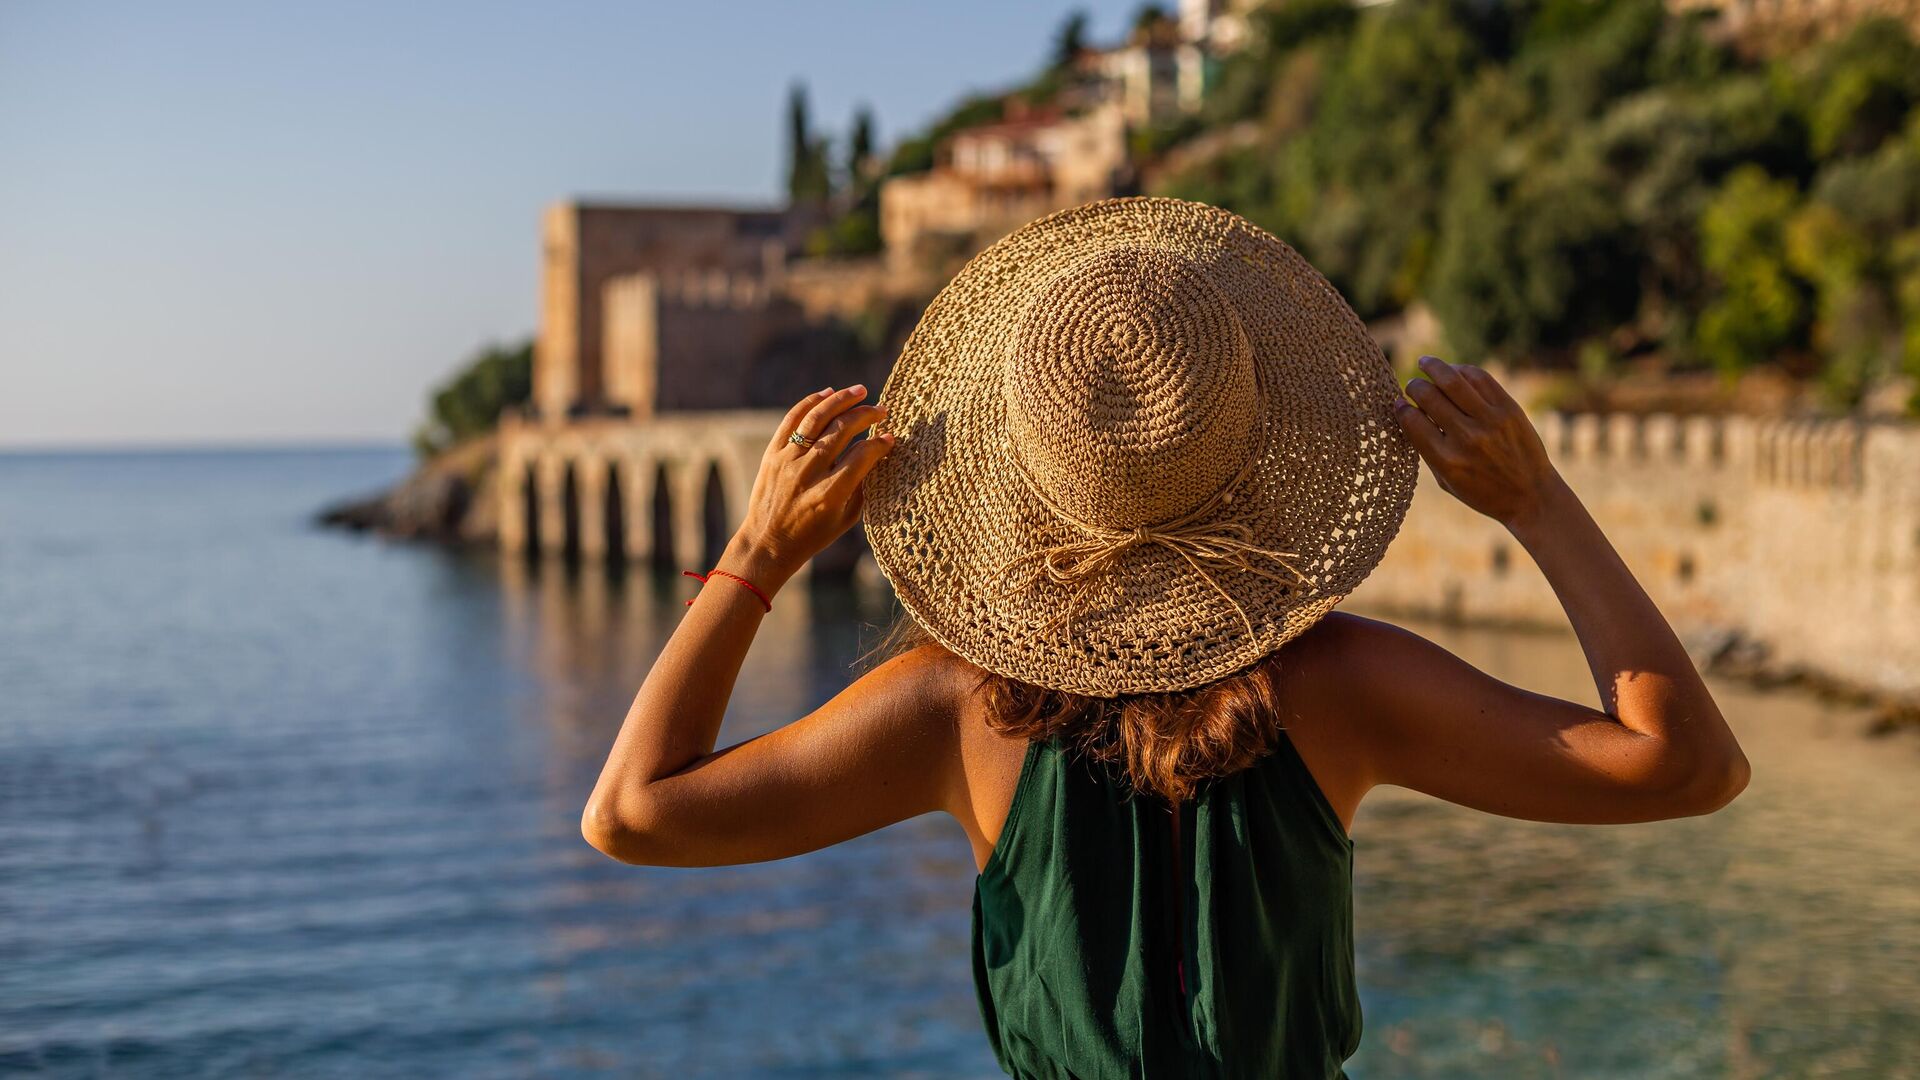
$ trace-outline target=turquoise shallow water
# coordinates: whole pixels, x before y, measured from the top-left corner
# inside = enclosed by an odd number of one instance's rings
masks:
[[[396,451],[0,456],[0,1074],[171,1076],[995,1076],[981,1036],[965,959],[972,866],[957,825],[922,818],[829,851],[765,866],[699,871],[634,869],[610,863],[578,841],[577,812],[627,701],[680,609],[681,582],[566,571],[315,531],[306,518],[319,503],[376,486],[406,468]],[[1372,798],[1355,827],[1365,1045],[1348,1070],[1358,1080],[1392,1077],[1920,1077],[1920,740],[1861,738],[1862,716],[1808,699],[1726,688],[1721,693],[1757,767],[1750,792],[1720,816],[1647,826],[1577,829],[1501,821],[1395,791]],[[750,659],[723,738],[742,738],[799,714],[839,689],[881,602],[824,590],[784,598]],[[1539,690],[1589,694],[1571,638],[1422,629],[1481,665]]]

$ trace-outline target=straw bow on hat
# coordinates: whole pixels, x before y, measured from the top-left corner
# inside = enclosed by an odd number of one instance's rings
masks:
[[[986,670],[1047,688],[1100,696],[1188,689],[1242,670],[1309,627],[1374,569],[1402,521],[1414,487],[1417,457],[1390,413],[1398,388],[1380,350],[1337,291],[1289,246],[1227,210],[1169,198],[1121,198],[1092,203],[1033,221],[976,255],[934,300],[910,337],[881,395],[897,445],[867,480],[864,517],[875,559],[907,611],[941,643]]]

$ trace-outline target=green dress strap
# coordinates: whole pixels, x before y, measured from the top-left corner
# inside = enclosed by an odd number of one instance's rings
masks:
[[[1273,753],[1238,774],[1210,782],[1175,815],[1159,799],[1133,793],[1125,778],[1050,741],[1029,744],[1002,833],[975,885],[971,955],[980,1009],[996,1058],[1009,1075],[1023,1078],[1248,1077],[1322,1080],[1344,1076],[1341,1064],[1358,1049],[1362,1019],[1352,967],[1352,843],[1285,734]]]

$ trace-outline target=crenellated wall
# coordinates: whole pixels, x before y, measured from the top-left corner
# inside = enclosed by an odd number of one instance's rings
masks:
[[[556,420],[577,410],[594,411],[605,406],[603,343],[606,338],[602,305],[604,287],[613,278],[645,270],[666,272],[720,270],[749,274],[764,273],[798,249],[799,240],[811,226],[812,213],[791,208],[690,206],[567,202],[549,208],[542,219],[541,309],[535,361],[533,404],[539,414]]]
[[[1685,635],[1697,641],[1728,632],[1764,649],[1770,667],[1814,670],[1846,682],[1904,695],[1920,694],[1920,431],[1910,426],[1744,418],[1548,414],[1535,419],[1549,453],[1661,609]],[[1353,597],[1355,608],[1518,624],[1565,625],[1565,618],[1544,578],[1503,528],[1442,493],[1424,468],[1412,511],[1383,563]]]
[[[736,408],[754,398],[751,385],[756,363],[776,339],[801,331],[806,321],[799,305],[772,289],[763,275],[715,270],[687,272],[647,271],[613,278],[602,288],[604,387],[606,403],[639,418],[664,412]]]

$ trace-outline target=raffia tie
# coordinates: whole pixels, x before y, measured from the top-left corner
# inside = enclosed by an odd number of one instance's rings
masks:
[[[1030,483],[1029,489],[1048,509],[1083,535],[1078,538],[1018,556],[1001,565],[1002,575],[1029,564],[1028,574],[1002,591],[1004,595],[1030,586],[1041,577],[1071,590],[1060,614],[1046,624],[1047,630],[1064,623],[1064,635],[1071,638],[1071,620],[1086,593],[1116,566],[1123,553],[1140,546],[1157,545],[1180,555],[1187,565],[1234,609],[1251,637],[1256,633],[1252,620],[1238,600],[1221,584],[1213,571],[1238,570],[1301,587],[1307,580],[1289,560],[1299,555],[1257,545],[1253,529],[1241,521],[1203,521],[1215,509],[1232,501],[1231,493],[1251,470],[1251,463],[1215,497],[1191,513],[1166,524],[1118,530],[1081,521],[1061,509]],[[1255,563],[1256,557],[1276,563],[1283,573]]]

